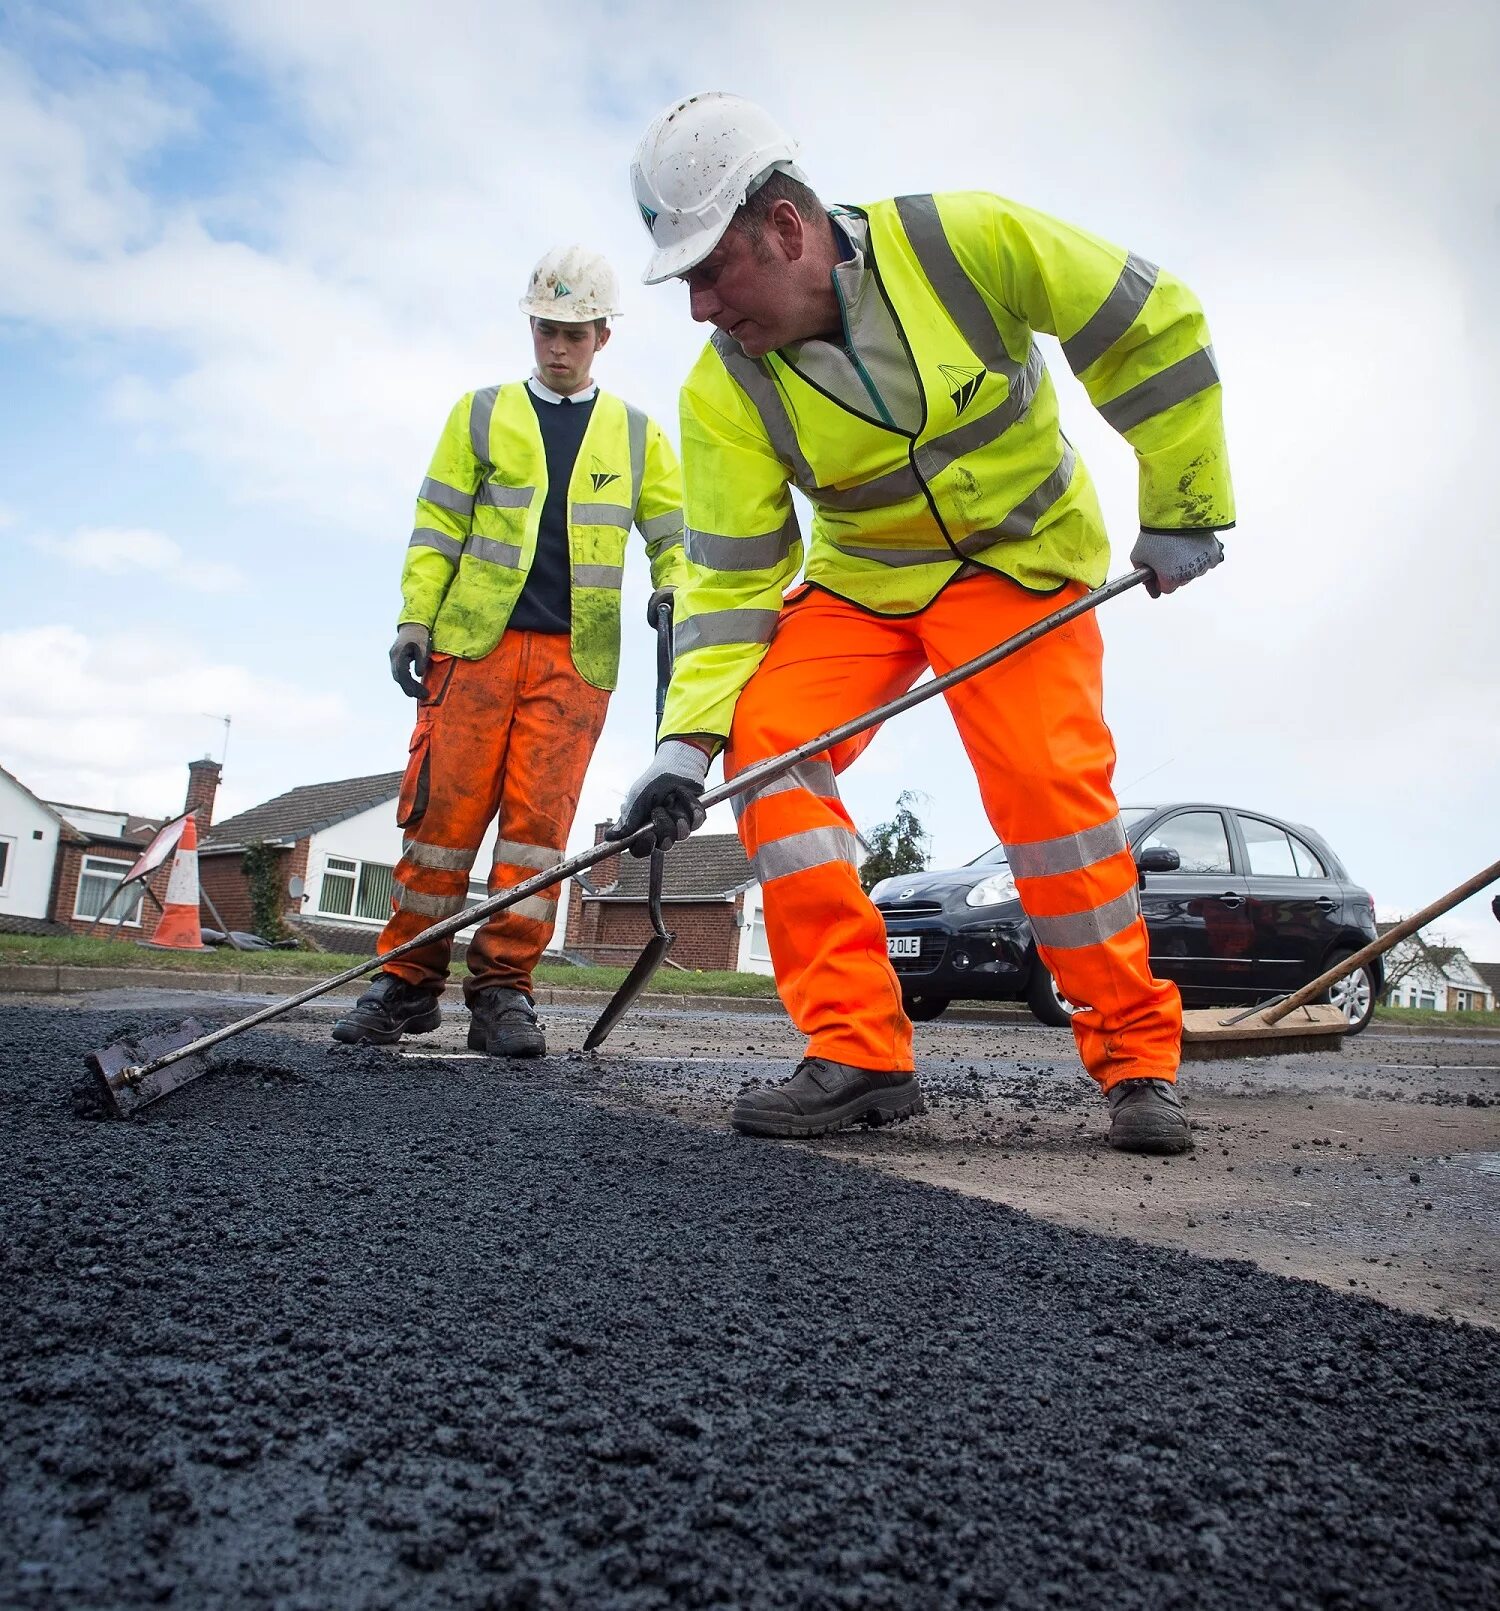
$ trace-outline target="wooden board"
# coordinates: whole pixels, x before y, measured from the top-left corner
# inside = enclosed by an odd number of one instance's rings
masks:
[[[1272,1056],[1338,1050],[1349,1027],[1341,1009],[1330,1005],[1313,1005],[1297,1009],[1278,1023],[1267,1024],[1258,1013],[1235,1024],[1225,1024],[1245,1009],[1219,1008],[1187,1010],[1183,1015],[1182,1061],[1195,1061],[1254,1056]]]

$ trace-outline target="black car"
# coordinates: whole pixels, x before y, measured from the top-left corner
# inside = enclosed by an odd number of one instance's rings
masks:
[[[1221,805],[1192,802],[1121,809],[1121,816],[1139,871],[1140,903],[1149,930],[1151,967],[1157,977],[1175,981],[1188,1007],[1253,1004],[1299,987],[1376,938],[1374,903],[1368,892],[1352,882],[1330,846],[1313,830],[1260,813]],[[1001,845],[963,867],[894,877],[876,884],[871,896],[885,919],[890,954],[909,1014],[920,1021],[935,1018],[955,999],[1024,1000],[1043,1023],[1065,1026],[1074,1008],[1061,996],[1040,958]],[[1378,959],[1331,987],[1327,998],[1343,1010],[1354,1033],[1367,1027],[1384,982]]]

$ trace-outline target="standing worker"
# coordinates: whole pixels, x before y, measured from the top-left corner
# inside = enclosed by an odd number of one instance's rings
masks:
[[[929,667],[943,674],[1103,581],[1110,553],[1094,485],[1064,434],[1034,332],[1054,333],[1095,406],[1137,452],[1141,532],[1130,559],[1153,572],[1152,596],[1171,593],[1223,559],[1218,533],[1235,523],[1216,365],[1201,307],[1182,282],[1148,262],[1055,219],[984,192],[908,196],[862,208],[823,206],[795,164],[796,144],[756,105],[713,92],[677,102],[648,127],[633,164],[634,195],[655,247],[644,281],[684,280],[694,318],[716,329],[680,394],[689,564],[676,601],[676,664],[655,760],[629,792],[617,832],[655,822],[659,841],[691,831],[710,757],[724,744],[727,778],[899,695]],[[1192,1138],[1175,1086],[1182,1025],[1177,989],[1152,977],[1133,864],[1112,791],[1113,743],[1102,716],[1102,640],[1090,614],[946,694],[1047,968],[1079,1010],[1072,1023],[1083,1062],[1108,1097],[1111,1145],[1133,1151],[1184,1152]],[[922,1111],[910,1032],[881,917],[858,884],[855,835],[833,779],[869,741],[864,737],[737,799],[740,833],[764,892],[766,924],[780,996],[810,1044],[790,1080],[741,1095],[731,1122],[752,1135],[805,1136]],[[804,558],[790,487],[802,490],[815,511],[803,585],[790,592]]]
[[[389,656],[394,679],[419,705],[397,812],[406,837],[395,875],[394,912],[378,942],[382,955],[465,906],[471,866],[490,823],[500,823],[488,888],[492,896],[561,861],[586,771],[617,679],[625,550],[632,522],[646,541],[656,599],[674,589],[683,568],[680,471],[668,439],[644,413],[595,387],[591,365],[611,337],[607,320],[618,313],[617,278],[602,257],[576,246],[551,251],[537,264],[520,307],[529,316],[537,366],[532,378],[466,393],[451,412],[421,490],[403,572],[400,626]],[[532,1057],[545,1053],[544,1034],[535,1014],[532,973],[555,927],[557,897],[554,891],[528,897],[484,922],[468,949],[469,1047],[495,1056]],[[440,939],[389,964],[332,1032],[339,1042],[386,1045],[438,1026],[452,939]]]

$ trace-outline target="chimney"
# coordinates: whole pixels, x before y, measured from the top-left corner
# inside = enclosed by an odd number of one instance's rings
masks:
[[[220,764],[207,756],[189,763],[189,781],[184,806],[184,812],[194,812],[200,833],[211,825],[214,802],[221,774]]]

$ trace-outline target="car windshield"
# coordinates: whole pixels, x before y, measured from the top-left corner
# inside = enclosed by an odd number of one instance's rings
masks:
[[[1007,860],[1004,844],[997,844],[990,849],[973,859],[965,865],[972,866],[1001,866],[1006,864]]]

